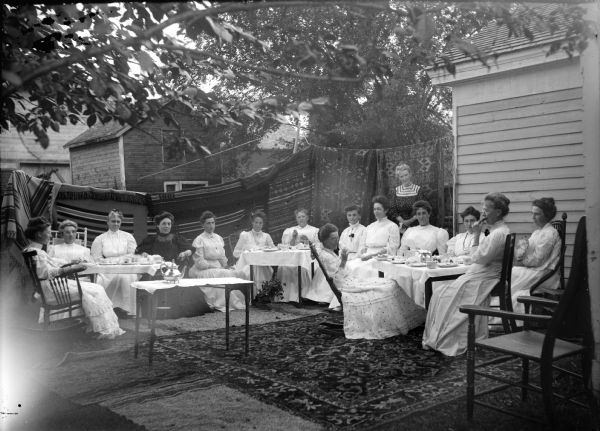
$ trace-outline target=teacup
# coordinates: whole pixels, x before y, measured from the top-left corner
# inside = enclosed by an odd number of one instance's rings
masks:
[[[465,265],[469,265],[472,264],[473,260],[471,256],[462,256],[462,260]]]
[[[433,269],[437,268],[438,264],[436,260],[430,259],[432,260],[428,260],[426,263],[428,269]]]

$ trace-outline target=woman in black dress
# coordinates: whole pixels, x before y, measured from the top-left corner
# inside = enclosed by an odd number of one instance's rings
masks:
[[[421,187],[412,182],[412,172],[410,167],[406,164],[399,164],[395,170],[396,177],[400,180],[400,185],[396,187],[391,206],[388,215],[391,220],[399,224],[401,235],[409,227],[416,225],[417,218],[413,214],[413,206],[415,202],[422,200],[428,201]]]
[[[153,218],[157,228],[157,234],[146,237],[139,245],[136,250],[136,254],[159,255],[166,261],[171,261],[175,260],[181,263],[191,256],[193,252],[193,248],[190,241],[175,233],[171,232],[174,221],[174,217],[171,213],[164,211]]]

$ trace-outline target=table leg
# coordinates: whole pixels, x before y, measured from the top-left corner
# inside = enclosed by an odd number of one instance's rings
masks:
[[[136,289],[136,306],[135,329],[135,335],[134,354],[134,358],[138,358],[139,344],[139,328],[141,316],[142,300],[141,301],[142,295],[140,291]]]
[[[254,282],[253,265],[250,265],[250,280],[253,281],[253,292],[254,290]],[[260,287],[258,286],[256,286],[256,289],[257,293]]]
[[[226,286],[225,291],[225,295],[226,315],[226,350],[229,350],[229,323],[230,325],[229,316],[229,312],[230,292],[230,288]]]
[[[384,278],[384,272],[380,271],[378,271],[378,277],[380,278]]]
[[[151,298],[151,309],[150,314],[151,328],[149,348],[149,365],[152,365],[153,357],[153,350],[155,339],[155,326],[157,311],[157,304],[156,295],[152,294],[150,300]]]
[[[300,266],[297,267],[298,283],[298,303],[300,306],[301,302],[301,295],[302,283],[301,278],[302,280],[301,273],[302,267]]]
[[[246,325],[245,330],[245,355],[247,356],[249,352],[249,314],[250,302],[249,293],[251,293],[251,291],[253,284],[244,288],[245,304],[246,308],[245,325]]]
[[[428,310],[428,309],[432,294],[432,279],[431,277],[426,280],[425,285],[425,309]]]

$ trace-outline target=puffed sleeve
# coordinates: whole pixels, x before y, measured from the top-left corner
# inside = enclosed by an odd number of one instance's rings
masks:
[[[455,249],[457,238],[459,236],[455,236],[453,237],[447,241],[446,246],[446,252],[450,254],[456,254],[456,250]]]
[[[209,265],[207,261],[204,256],[204,245],[202,237],[198,235],[192,244],[195,249],[195,252],[193,256],[194,261],[194,265],[200,270],[208,269]]]
[[[225,251],[224,246],[224,241],[222,237],[218,235],[215,234],[215,235],[220,246],[220,255],[219,259],[218,259],[222,267],[227,267],[228,261]]]
[[[136,248],[135,253],[138,254],[146,253],[149,254],[154,254],[153,251],[153,245],[155,240],[155,236],[147,236],[147,237],[143,239],[139,246]]]
[[[193,252],[193,248],[191,242],[186,238],[176,233],[175,238],[176,244],[178,252],[179,253],[189,250]]]
[[[135,238],[130,234],[126,232],[127,250],[127,254],[134,254],[137,247],[137,244]]]
[[[281,242],[284,244],[288,245],[290,244],[294,228],[286,228],[283,233],[282,236]]]
[[[96,237],[92,243],[91,249],[91,253],[92,257],[96,260],[101,259],[103,256],[102,250],[103,246],[103,235],[98,235],[100,236]]]
[[[369,227],[365,228],[363,235],[360,237],[359,242],[357,253],[357,256],[360,257],[362,256],[362,253],[366,246],[366,242],[368,231],[367,233],[368,228]]]
[[[273,248],[274,246],[273,240],[272,239],[270,235],[271,234],[265,233],[266,237],[266,243],[268,247]]]
[[[449,238],[449,234],[448,233],[445,229],[441,228],[439,228],[437,234],[436,233],[437,239],[437,249],[439,254],[445,254],[447,250],[447,243]]]
[[[473,262],[484,265],[500,258],[503,254],[506,241],[506,235],[509,233],[504,229],[496,229],[491,231],[489,236],[483,238],[478,246],[473,248],[472,256]]]
[[[412,234],[415,230],[412,228],[408,228],[404,233],[402,236],[401,241],[400,250],[410,250],[412,247]]]
[[[36,265],[36,273],[39,279],[42,280],[55,278],[59,274],[60,266],[54,263],[51,259],[44,251],[40,250],[36,250],[37,254],[33,257]]]
[[[394,256],[397,252],[400,245],[400,234],[398,226],[394,223],[390,223],[388,230],[389,236],[388,238],[387,253]]]
[[[233,255],[236,259],[240,257],[241,253],[246,250],[250,249],[247,232],[241,232],[239,238],[235,247],[233,251]]]
[[[535,238],[532,236],[529,240],[528,247],[523,257],[522,262],[524,266],[531,267],[535,267],[542,266],[550,257],[555,245],[560,239],[557,230],[553,228],[549,229],[542,229]]]

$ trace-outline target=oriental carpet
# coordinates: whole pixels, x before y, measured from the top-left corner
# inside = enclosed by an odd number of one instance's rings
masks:
[[[83,405],[97,403],[151,429],[160,429],[167,424],[173,429],[193,429],[194,422],[207,417],[200,412],[212,402],[224,399],[232,403],[232,411],[246,407],[266,416],[265,406],[275,406],[288,416],[276,424],[271,421],[280,419],[271,415],[269,429],[361,429],[392,421],[465,396],[465,358],[448,358],[438,353],[421,349],[422,328],[415,329],[406,335],[382,340],[350,340],[321,331],[320,322],[333,320],[327,313],[297,319],[251,326],[250,356],[243,355],[244,327],[231,327],[231,351],[225,351],[224,329],[183,333],[158,337],[155,347],[154,365],[149,368],[144,356],[135,361],[130,350],[107,356],[103,361],[98,358],[56,368],[48,384],[59,393]],[[513,371],[511,363],[496,367],[496,372],[505,374]],[[293,420],[305,420],[294,425]],[[333,319],[342,320],[337,314]],[[85,384],[77,383],[85,378]]]

